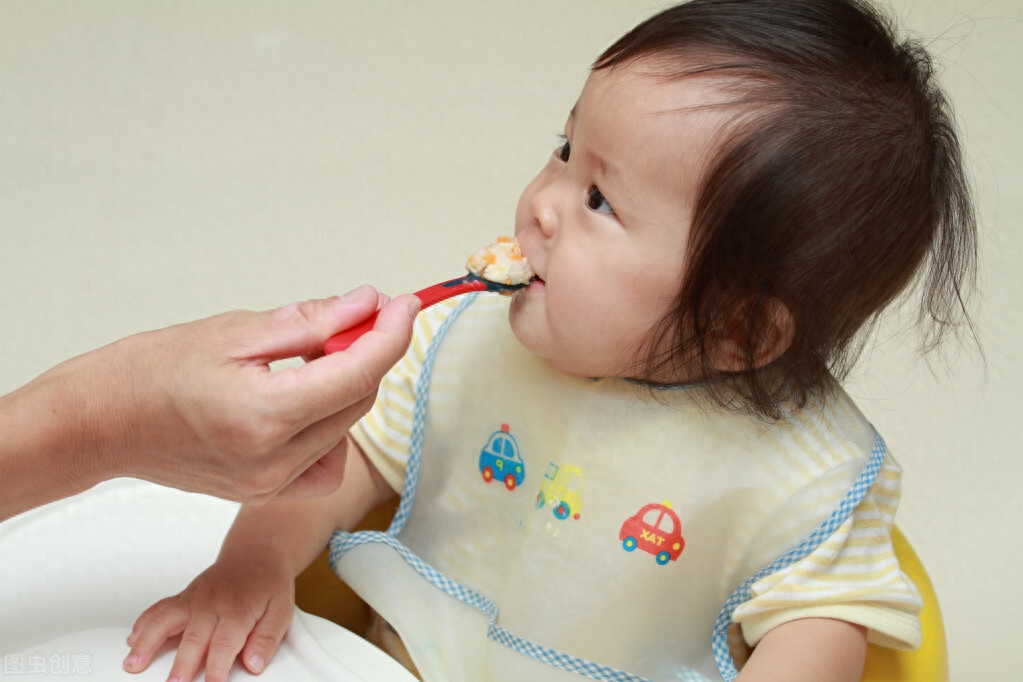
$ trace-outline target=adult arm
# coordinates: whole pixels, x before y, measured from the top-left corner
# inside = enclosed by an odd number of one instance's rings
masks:
[[[118,476],[132,476],[189,491],[206,493],[242,502],[262,502],[274,497],[321,495],[337,489],[343,475],[347,429],[371,407],[380,379],[407,349],[418,300],[408,295],[388,301],[370,287],[362,287],[343,297],[302,302],[267,312],[232,312],[199,321],[135,335],[62,363],[13,393],[0,397],[0,521],[38,505],[86,490],[101,481]],[[365,319],[383,303],[375,328],[342,353],[318,357],[300,367],[271,371],[269,364],[277,359],[317,355],[328,337]]]

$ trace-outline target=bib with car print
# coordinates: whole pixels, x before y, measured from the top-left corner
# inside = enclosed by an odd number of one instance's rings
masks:
[[[791,462],[808,425],[792,420],[770,425],[708,408],[698,388],[656,390],[619,379],[591,380],[557,373],[518,344],[507,325],[507,301],[481,297],[463,305],[427,356],[420,379],[406,486],[394,537],[347,543],[336,555],[335,569],[400,633],[425,681],[581,680],[557,661],[584,662],[583,670],[628,672],[597,679],[673,680],[682,666],[716,678],[710,634],[722,604],[742,581],[794,544],[832,510],[845,491],[833,481],[819,490],[816,477],[793,474]],[[865,420],[825,434],[849,442],[860,464],[848,467],[850,486],[868,455],[875,436]],[[816,506],[802,518],[791,518],[793,500],[814,499]]]

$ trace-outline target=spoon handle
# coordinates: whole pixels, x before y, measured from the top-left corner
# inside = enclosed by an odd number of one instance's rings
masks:
[[[492,283],[482,279],[475,275],[471,274],[433,285],[414,293],[421,301],[421,309],[424,309],[449,298],[469,292],[491,290],[496,291],[515,288]],[[357,339],[373,328],[378,313],[373,313],[370,317],[359,324],[342,331],[328,339],[324,347],[324,352],[329,354],[345,350]]]

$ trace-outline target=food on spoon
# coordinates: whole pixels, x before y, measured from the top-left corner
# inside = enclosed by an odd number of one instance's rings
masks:
[[[469,272],[489,281],[509,285],[526,284],[534,277],[534,273],[527,261],[522,254],[519,244],[514,237],[500,236],[496,242],[470,256],[466,263],[466,267]]]

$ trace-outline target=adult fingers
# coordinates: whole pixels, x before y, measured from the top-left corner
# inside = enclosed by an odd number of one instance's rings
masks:
[[[255,674],[261,673],[275,652],[289,627],[293,616],[292,603],[276,600],[271,600],[263,616],[252,630],[244,647],[242,655],[242,661],[249,671]]]
[[[274,455],[250,482],[248,492],[240,496],[237,483],[221,495],[225,497],[236,495],[244,502],[252,504],[262,504],[281,497],[292,499],[315,497],[330,494],[340,486],[344,476],[346,449],[334,450],[344,441],[351,426],[373,406],[375,393],[365,397],[336,414],[305,428],[276,450]]]
[[[341,411],[303,429],[278,451],[278,455],[263,472],[262,483],[255,484],[255,489],[262,492],[250,496],[247,501],[251,503],[261,503],[281,497],[293,499],[313,497],[329,494],[340,486],[344,475],[346,444],[337,449],[345,440],[350,427],[373,406],[375,393],[365,397]]]
[[[321,388],[329,400],[327,407],[339,405],[338,398],[351,394],[365,395],[375,390],[383,376],[405,353],[411,340],[412,325],[420,307],[419,299],[411,295],[403,295],[390,300],[380,309],[373,329],[365,333],[345,351],[322,357],[299,368],[306,374],[305,379],[311,386]]]
[[[364,320],[377,309],[381,295],[368,285],[358,288],[340,297],[305,301],[292,304],[270,311],[253,322],[257,329],[250,330],[251,338],[247,350],[253,359],[272,360],[311,355],[321,351],[326,340],[335,334]]]
[[[359,400],[374,393],[384,375],[404,354],[411,340],[412,324],[420,305],[419,300],[410,294],[391,299],[380,309],[374,329],[366,333],[345,351],[318,358],[296,369],[292,374],[280,377],[279,398],[301,407],[304,419],[295,418],[305,425],[319,421],[348,407]]]
[[[309,466],[275,495],[274,499],[296,499],[323,496],[334,492],[343,482],[347,453],[347,439],[342,439],[336,446]]]
[[[317,344],[313,352],[301,355],[301,357],[305,362],[309,362],[325,355],[325,351],[323,349],[323,344]],[[385,294],[378,292],[378,301],[375,310],[379,310],[391,299]],[[332,336],[337,332],[332,332],[331,335]],[[339,328],[338,332],[344,331]]]

